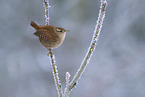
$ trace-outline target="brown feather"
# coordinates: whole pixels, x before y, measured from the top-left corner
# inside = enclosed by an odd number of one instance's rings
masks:
[[[58,36],[53,34],[48,30],[44,29],[40,29],[38,30],[33,34],[35,35],[42,39],[50,41],[57,41]]]
[[[39,28],[39,26],[34,22],[32,20],[30,25],[36,29],[37,31]]]

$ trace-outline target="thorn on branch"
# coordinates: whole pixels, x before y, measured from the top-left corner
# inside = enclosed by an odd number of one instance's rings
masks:
[[[71,88],[70,86],[70,90],[74,88],[75,87],[77,83],[75,82]]]
[[[61,88],[61,85],[58,86]]]

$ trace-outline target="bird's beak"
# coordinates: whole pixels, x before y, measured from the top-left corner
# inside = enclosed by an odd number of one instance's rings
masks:
[[[69,32],[69,30],[64,31],[67,32]]]

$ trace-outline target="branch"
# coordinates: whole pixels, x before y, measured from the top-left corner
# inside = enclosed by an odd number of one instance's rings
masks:
[[[50,50],[52,49],[47,49],[49,50],[49,54],[47,55],[50,55],[50,59],[52,68],[53,73],[52,71],[54,78],[55,83],[58,93],[59,97],[64,97],[61,95],[63,95],[60,81],[58,75],[57,65],[56,67],[55,64],[55,57],[52,51]]]
[[[62,89],[61,88],[61,84],[59,79],[58,74],[57,66],[55,66],[55,57],[52,51],[50,50],[52,49],[47,49],[49,50],[49,54],[47,55],[50,55],[50,59],[52,68],[52,72],[53,74],[56,87],[56,88],[58,92],[59,97],[63,97]],[[49,4],[49,0],[45,1],[47,0],[44,0],[45,10],[46,26],[47,25],[49,25],[49,6],[50,8]]]
[[[85,70],[86,67],[90,60],[94,50],[95,50],[95,48],[97,44],[98,39],[101,31],[103,22],[105,15],[105,11],[107,4],[106,0],[102,0],[101,3],[99,14],[96,26],[94,32],[94,34],[92,40],[90,44],[90,46],[83,61],[82,62],[80,67],[77,72],[73,78],[73,79],[70,84],[69,87],[69,91],[73,90],[72,89],[77,83],[79,79]],[[64,97],[68,97],[69,93],[67,96]]]
[[[64,93],[64,97],[68,97],[69,93],[69,89],[70,91],[69,86],[69,80],[70,76],[69,72],[66,72],[66,87]]]
[[[89,60],[90,60],[94,50],[95,50],[96,44],[97,46],[98,37],[99,37],[103,22],[105,15],[105,11],[107,4],[106,0],[102,0],[101,3],[99,14],[96,26],[94,32],[94,34],[92,40],[90,44],[90,46],[83,61],[82,62],[80,67],[75,75],[74,74],[73,80],[69,83],[70,74],[67,71],[66,76],[66,86],[64,94],[64,97],[68,97],[70,92],[74,87],[77,83],[79,79],[85,70],[86,67],[89,62]],[[55,58],[53,53],[50,48],[49,50],[48,48],[50,57],[52,69],[55,82],[56,87],[58,92],[59,97],[63,97],[63,95],[60,82],[59,80],[57,67],[55,65]],[[47,0],[44,0],[45,10],[46,24],[49,25],[49,0],[45,1]]]
[[[50,6],[49,5],[49,0],[45,1],[47,0],[44,0],[45,12],[46,24],[47,25],[49,25],[49,18],[50,20],[49,15],[49,10]]]

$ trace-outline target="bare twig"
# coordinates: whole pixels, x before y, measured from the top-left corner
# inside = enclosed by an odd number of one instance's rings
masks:
[[[94,32],[94,34],[92,40],[90,44],[90,46],[83,61],[82,62],[81,66],[80,67],[77,72],[73,78],[73,79],[70,84],[69,87],[70,91],[69,89],[70,92],[75,85],[76,85],[78,80],[84,71],[86,67],[89,62],[94,50],[95,50],[96,44],[97,46],[97,41],[99,37],[103,22],[105,15],[105,11],[107,4],[106,0],[102,0],[101,3],[99,14],[96,26]],[[66,95],[65,97],[68,97],[69,93],[67,93],[67,96],[64,92],[64,95]]]

